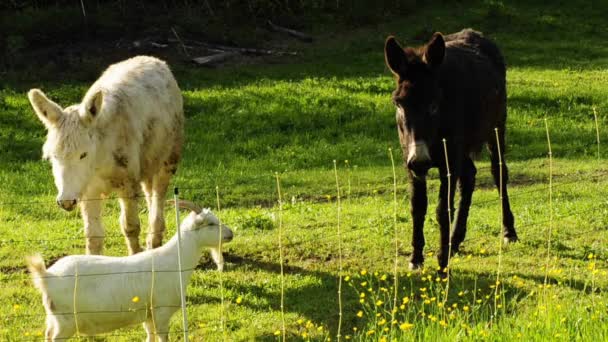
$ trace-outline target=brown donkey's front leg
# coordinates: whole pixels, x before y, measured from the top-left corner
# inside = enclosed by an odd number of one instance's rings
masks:
[[[426,182],[426,180],[414,177],[411,171],[408,172],[410,179],[410,193],[411,213],[413,221],[413,232],[412,243],[413,251],[410,260],[409,268],[413,270],[421,268],[424,262],[423,250],[425,243],[423,228],[428,205]]]
[[[450,220],[450,214],[453,219],[454,209],[453,201],[454,199],[455,181],[457,178],[451,173],[449,177],[449,183],[447,174],[440,171],[442,173],[438,204],[436,211],[436,218],[440,227],[440,246],[438,254],[439,274],[446,274],[446,267],[448,266],[449,250],[450,228],[451,223]],[[448,206],[450,211],[448,215]]]

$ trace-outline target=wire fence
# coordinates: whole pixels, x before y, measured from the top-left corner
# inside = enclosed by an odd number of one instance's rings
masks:
[[[264,234],[268,236],[259,239],[255,248],[249,248],[247,252],[254,255],[276,250],[280,253],[281,281],[282,286],[289,286],[283,282],[283,251],[303,246],[338,245],[341,251],[346,250],[367,236],[377,237],[378,224],[371,223],[349,226],[347,207],[362,204],[350,201],[382,195],[377,193],[350,197],[350,187],[347,195],[342,196],[342,204],[337,203],[341,228],[337,232],[330,220],[312,227],[308,222],[283,223],[290,232],[301,231],[305,237],[297,238],[281,233],[282,227],[277,241],[275,231],[267,232],[261,231],[254,233],[260,237]],[[88,315],[139,314],[143,312],[153,312],[159,309],[183,310],[182,316],[184,320],[182,329],[171,328],[169,334],[184,334],[184,340],[188,340],[188,336],[202,334],[207,328],[221,331],[225,341],[227,337],[227,325],[238,321],[225,317],[224,290],[226,285],[221,285],[220,294],[222,299],[219,322],[206,323],[204,328],[196,326],[186,320],[186,309],[194,304],[186,301],[172,305],[159,305],[146,303],[144,307],[124,308],[113,310],[54,311],[55,316],[68,316],[77,319],[78,315]],[[545,230],[537,230],[530,233],[529,228],[563,222],[566,218],[585,217],[589,214],[608,210],[608,201],[601,201],[588,207],[561,211],[559,215],[552,210],[550,214],[517,225],[522,242],[499,251],[500,256],[511,255],[529,251],[531,247],[526,241],[543,241],[548,238]],[[102,272],[80,272],[60,276],[48,275],[40,277],[44,282],[55,278],[73,280],[76,294],[78,281],[94,277],[100,282],[107,281],[104,277],[150,275],[144,281],[151,281],[154,288],[155,279],[171,277],[181,281],[184,273],[196,272],[197,267],[156,268],[153,261],[151,267],[138,270]],[[280,197],[269,200],[274,206],[263,208],[267,213],[280,215],[311,205],[333,203],[340,197],[340,185],[337,186],[338,195],[322,199],[317,196],[299,196],[313,199],[286,206]],[[559,181],[553,181],[547,186],[540,186],[530,189],[511,191],[510,199],[528,199],[530,195],[563,189],[569,186],[577,186],[583,175],[577,174],[570,178],[564,177]],[[67,236],[46,238],[0,238],[0,247],[7,248],[17,245],[26,245],[33,250],[40,249],[38,245],[64,241],[83,241],[83,236]],[[12,266],[1,268],[0,289],[21,288],[23,283],[13,284],[18,281],[25,281],[29,279],[25,267]],[[377,256],[376,262],[381,264],[405,257],[403,242],[410,240],[404,235],[400,243],[395,236],[396,256],[387,253]],[[479,253],[465,250],[461,255],[454,258],[450,268],[457,270],[462,267],[474,267],[480,260],[463,257]],[[607,184],[605,170],[600,169],[583,176],[585,180],[597,184],[597,195],[603,195],[602,189]],[[590,234],[608,232],[608,227],[599,224],[584,230],[579,230],[561,237],[573,240],[586,237]],[[495,246],[497,236],[493,234],[467,238],[464,242],[464,247],[478,244]],[[2,322],[13,322],[43,317],[43,313],[14,313],[2,316]],[[32,201],[8,201],[0,202],[0,213],[6,207],[30,207],[48,203],[42,200]],[[500,197],[472,202],[471,208],[486,208],[491,204],[500,201]],[[102,234],[87,238],[104,238],[111,242],[125,237],[121,233]],[[190,195],[199,195],[209,192],[209,188],[193,187],[183,187]],[[108,333],[104,337],[114,337],[133,338],[133,333]],[[44,340],[43,336],[26,336],[15,340],[30,341]],[[113,197],[89,198],[84,201],[107,201],[117,199]],[[284,270],[285,276],[298,271],[287,267]],[[390,218],[379,215],[379,221],[386,220],[389,227]],[[440,247],[432,243],[425,248],[435,250]],[[80,223],[80,218],[73,214],[70,220]],[[144,195],[137,195],[126,199],[143,199]],[[598,261],[603,262],[606,256],[596,255]],[[282,289],[281,294],[281,311],[283,316],[283,293]],[[14,229],[21,229],[22,223],[15,223]],[[284,322],[281,337],[286,339]],[[491,253],[480,253],[485,257],[492,257]],[[342,307],[339,308],[340,323],[342,315]],[[340,257],[340,270],[342,270],[342,257]],[[220,204],[219,192],[218,197],[218,213]],[[402,222],[398,222],[399,226],[407,226]],[[341,279],[343,272],[335,276]],[[406,229],[401,229],[401,234],[405,233]],[[344,206],[340,214],[340,205]],[[388,229],[386,235],[392,235]],[[598,160],[600,151],[598,145]]]

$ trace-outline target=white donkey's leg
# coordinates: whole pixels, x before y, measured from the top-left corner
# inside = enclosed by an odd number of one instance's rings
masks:
[[[134,183],[128,182],[119,194],[119,200],[121,208],[120,223],[123,234],[125,237],[128,249],[130,255],[140,252],[142,250],[139,242],[140,226],[140,222],[138,214],[138,184]]]
[[[147,238],[147,248],[150,249],[158,247],[162,244],[163,235],[165,230],[165,223],[164,212],[165,198],[168,185],[170,181],[171,174],[167,173],[165,169],[161,169],[158,174],[154,176],[152,184],[152,190],[149,207],[149,230]]]
[[[98,196],[91,196],[81,199],[80,203],[81,213],[84,221],[85,227],[84,226],[86,241],[86,254],[102,254],[105,232],[101,220],[101,213],[103,206],[102,200]]]

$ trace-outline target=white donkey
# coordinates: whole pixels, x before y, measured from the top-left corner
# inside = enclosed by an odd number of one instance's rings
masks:
[[[162,61],[152,57],[138,56],[110,66],[88,90],[81,103],[64,108],[47,98],[43,92],[37,89],[29,90],[28,97],[38,117],[46,126],[48,133],[43,149],[43,158],[51,161],[55,183],[58,190],[57,205],[68,211],[73,210],[79,201],[85,227],[87,254],[102,254],[105,233],[101,221],[102,202],[99,198],[113,191],[117,192],[121,207],[120,224],[131,255],[141,251],[139,241],[140,225],[137,206],[140,185],[144,192],[149,211],[149,229],[147,239],[147,248],[154,248],[161,245],[165,224],[163,211],[167,187],[180,159],[183,140],[183,102],[180,90],[168,66]]]

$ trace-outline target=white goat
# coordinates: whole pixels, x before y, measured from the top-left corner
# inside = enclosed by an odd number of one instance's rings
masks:
[[[47,270],[41,256],[32,256],[27,259],[28,268],[32,275],[35,286],[42,292],[43,302],[46,312],[46,341],[52,341],[68,339],[76,333],[89,336],[111,331],[142,322],[147,334],[147,341],[167,341],[170,318],[180,307],[181,298],[178,265],[178,241],[177,234],[165,244],[159,248],[124,257],[117,257],[90,255],[75,255],[64,257]],[[192,202],[180,201],[178,206],[193,210],[183,221],[180,227],[182,238],[181,248],[184,290],[204,248],[211,248],[213,258],[221,271],[223,264],[223,259],[219,250],[220,243],[232,241],[233,234],[229,227],[221,225],[217,217],[208,209],[202,209]]]

